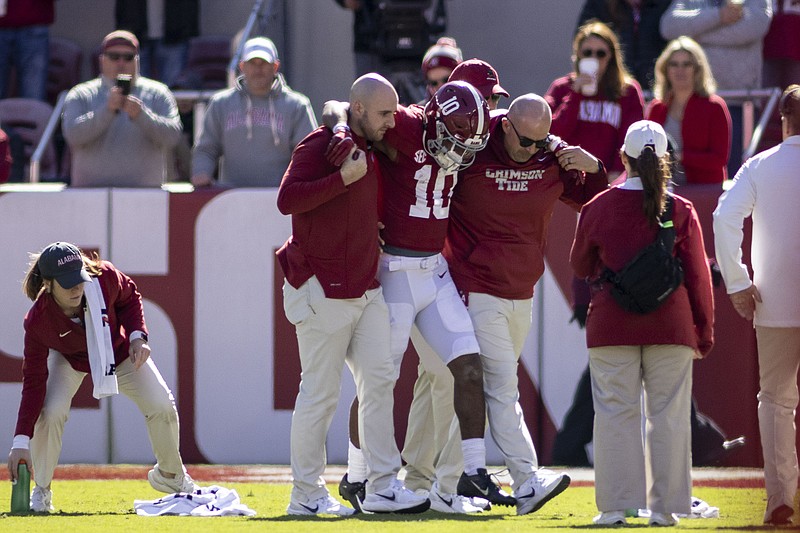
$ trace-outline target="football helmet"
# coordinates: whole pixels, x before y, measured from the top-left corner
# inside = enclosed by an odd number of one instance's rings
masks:
[[[489,109],[487,103],[478,91],[468,83],[457,81],[443,84],[424,108],[426,124],[423,139],[425,151],[436,160],[440,167],[449,173],[468,168],[474,160],[476,152],[482,149],[487,145],[489,137]]]

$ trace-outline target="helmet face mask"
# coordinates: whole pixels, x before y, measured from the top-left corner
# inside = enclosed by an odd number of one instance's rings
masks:
[[[436,160],[440,167],[447,172],[454,172],[467,168],[474,161],[475,153],[485,147],[489,138],[489,113],[488,106],[483,98],[473,86],[463,82],[451,82],[442,86],[425,107],[426,127],[424,134],[424,147],[427,153]]]

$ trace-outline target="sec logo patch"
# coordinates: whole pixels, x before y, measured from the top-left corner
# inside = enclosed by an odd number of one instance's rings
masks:
[[[414,158],[416,163],[422,163],[425,161],[426,157],[426,152],[423,150],[418,150],[415,154]]]

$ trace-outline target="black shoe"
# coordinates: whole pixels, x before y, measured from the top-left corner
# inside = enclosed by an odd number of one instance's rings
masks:
[[[477,470],[477,474],[473,475],[469,475],[462,473],[457,486],[457,493],[462,496],[483,498],[494,504],[505,506],[512,506],[516,505],[516,499],[505,492],[493,481],[485,469],[482,468]]]
[[[357,513],[362,512],[361,503],[365,498],[365,488],[366,482],[350,482],[348,479],[347,474],[345,474],[339,484],[339,495],[350,503]]]

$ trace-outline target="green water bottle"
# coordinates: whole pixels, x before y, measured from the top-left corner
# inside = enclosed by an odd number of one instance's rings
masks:
[[[18,475],[16,481],[13,481],[11,501],[11,513],[26,513],[30,511],[30,472],[25,461],[21,460],[18,465]]]

